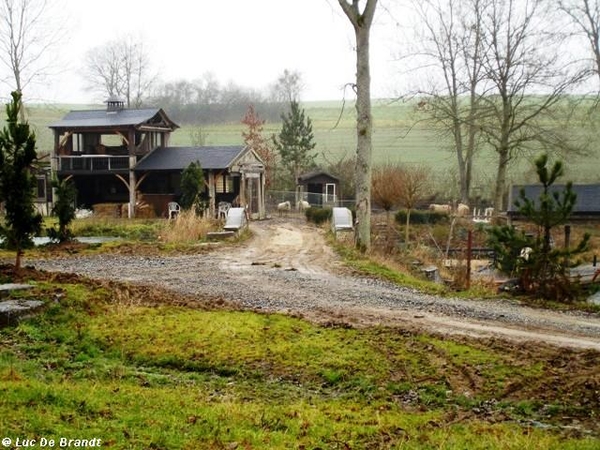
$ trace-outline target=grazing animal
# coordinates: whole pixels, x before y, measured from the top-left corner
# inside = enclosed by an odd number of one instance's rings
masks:
[[[279,203],[277,207],[278,212],[280,217],[285,213],[286,215],[291,209],[291,205],[290,201],[284,201],[286,202]]]
[[[450,205],[444,204],[432,204],[429,206],[429,210],[436,212],[448,214],[452,211]]]
[[[303,200],[301,200],[297,202],[297,210],[302,211],[303,211],[310,208],[311,206],[308,201]]]
[[[456,210],[456,215],[460,217],[464,217],[469,215],[470,211],[470,210],[469,206],[465,204],[459,203]]]

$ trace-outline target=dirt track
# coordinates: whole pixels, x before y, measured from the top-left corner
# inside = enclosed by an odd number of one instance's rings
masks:
[[[600,316],[582,313],[566,313],[529,308],[510,301],[464,300],[435,297],[380,281],[356,276],[345,269],[325,241],[323,232],[297,219],[273,219],[268,221],[251,223],[253,238],[238,246],[227,247],[205,254],[170,257],[162,256],[102,255],[29,262],[37,268],[77,273],[95,277],[155,284],[185,293],[228,299],[245,308],[296,314],[317,322],[348,324],[354,326],[387,325],[429,330],[437,332],[501,338],[520,341],[532,341],[566,347],[600,349]]]

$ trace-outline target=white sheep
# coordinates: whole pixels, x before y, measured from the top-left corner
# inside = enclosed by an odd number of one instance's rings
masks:
[[[279,216],[282,216],[285,212],[287,215],[287,212],[291,210],[291,205],[290,201],[284,201],[286,202],[279,203],[277,207],[278,213],[279,211]]]
[[[299,200],[301,201],[298,201],[296,206],[298,211],[303,211],[310,208],[311,206],[308,201],[303,200]]]
[[[468,216],[470,212],[470,209],[468,205],[461,203],[460,202],[457,206],[456,213],[457,216],[461,217]]]
[[[451,206],[446,204],[433,204],[429,205],[429,210],[436,212],[449,214],[451,211]]]

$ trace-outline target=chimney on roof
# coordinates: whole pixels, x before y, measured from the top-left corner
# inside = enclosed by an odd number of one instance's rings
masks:
[[[111,95],[105,102],[107,105],[107,112],[116,112],[124,109],[124,101],[120,98],[114,95]]]

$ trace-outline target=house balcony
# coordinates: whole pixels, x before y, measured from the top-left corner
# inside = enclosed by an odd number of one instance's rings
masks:
[[[104,173],[126,173],[129,169],[129,156],[97,155],[82,155],[78,156],[58,156],[58,172],[63,174]]]

